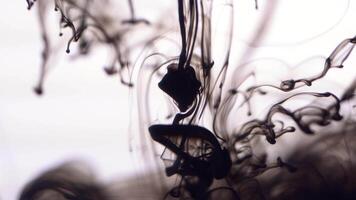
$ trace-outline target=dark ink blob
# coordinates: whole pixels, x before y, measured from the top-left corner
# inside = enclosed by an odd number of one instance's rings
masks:
[[[171,97],[173,98],[178,105],[179,110],[183,112],[187,110],[194,101],[199,92],[200,86],[201,88],[201,83],[197,80],[196,76],[195,71],[192,67],[188,66],[182,69],[179,69],[177,64],[172,64],[167,67],[168,70],[167,73],[159,83],[158,85],[160,89],[161,89]]]
[[[284,80],[286,81],[282,81],[280,85],[280,89],[284,91],[290,91],[294,89],[295,85],[295,81],[293,80]]]

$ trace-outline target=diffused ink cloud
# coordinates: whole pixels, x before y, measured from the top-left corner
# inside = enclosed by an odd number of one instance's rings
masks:
[[[302,157],[298,162],[283,161],[279,156],[274,163],[269,163],[266,150],[257,156],[256,149],[260,149],[265,140],[271,145],[276,144],[279,137],[287,133],[299,131],[308,134],[315,134],[313,127],[323,128],[334,122],[343,120],[340,110],[344,102],[353,100],[354,83],[346,89],[341,98],[328,91],[324,92],[306,92],[301,90],[324,77],[333,68],[342,68],[345,62],[351,54],[356,42],[355,38],[350,38],[343,41],[334,49],[326,60],[322,71],[314,76],[304,78],[284,80],[279,85],[265,84],[253,84],[246,88],[240,87],[258,72],[252,69],[243,70],[248,66],[238,66],[233,72],[234,84],[232,88],[227,88],[228,67],[230,68],[232,36],[233,34],[234,2],[229,0],[220,2],[204,0],[177,0],[178,19],[180,38],[180,54],[174,57],[165,56],[165,52],[155,52],[155,45],[159,46],[156,42],[163,38],[156,35],[147,37],[139,47],[128,45],[126,40],[128,35],[141,30],[135,28],[140,24],[156,27],[154,22],[136,18],[132,1],[128,1],[131,15],[129,20],[112,17],[105,13],[107,7],[100,1],[89,0],[85,1],[54,0],[55,9],[60,14],[60,27],[70,29],[73,34],[68,41],[66,50],[69,54],[71,42],[79,42],[80,53],[84,55],[101,43],[111,48],[114,59],[111,65],[104,70],[110,75],[118,74],[123,84],[131,87],[135,86],[131,81],[135,61],[130,53],[132,48],[147,47],[148,56],[142,62],[142,66],[148,65],[148,58],[155,60],[156,65],[143,71],[141,66],[137,79],[147,81],[143,83],[146,88],[153,84],[153,80],[160,80],[158,86],[173,104],[171,108],[172,117],[168,117],[172,124],[153,124],[153,120],[149,118],[149,94],[139,94],[139,101],[143,111],[138,125],[144,127],[141,134],[147,134],[148,125],[151,138],[165,147],[164,152],[170,151],[173,165],[166,167],[166,176],[176,176],[180,183],[161,194],[162,198],[197,199],[221,198],[230,199],[277,199],[282,197],[265,190],[270,187],[270,191],[278,190],[281,186],[277,183],[261,184],[259,178],[276,168],[285,169],[299,178],[305,176],[304,172],[318,176],[319,171],[305,168],[305,162],[309,162],[309,158]],[[212,18],[218,6],[223,7],[225,21],[227,30],[221,42],[227,44],[221,48],[223,57],[218,58],[211,55],[215,39],[212,35]],[[44,44],[42,71],[39,83],[35,90],[37,94],[42,94],[43,83],[48,69],[48,58],[51,53],[44,14],[48,6],[48,1],[37,0]],[[271,89],[289,94],[269,106],[268,112],[263,119],[258,119],[251,108],[254,98],[259,95],[269,96]],[[54,176],[53,181],[58,185],[51,189],[60,193],[65,198],[83,198],[77,188],[77,182],[69,187],[60,185],[68,180]],[[277,2],[271,1],[264,12],[266,17],[252,42],[257,44],[266,31]],[[25,196],[30,196],[41,187],[47,188],[51,185],[52,177],[48,184],[40,177],[24,190]],[[312,189],[310,196],[294,195],[287,196],[292,199],[323,197],[327,184]],[[309,105],[288,107],[284,104],[298,98],[313,98]],[[241,125],[229,124],[231,117],[245,115],[255,118],[245,122]],[[333,198],[349,199],[348,190],[342,195],[343,190],[337,190]],[[288,188],[283,188],[290,194],[301,194],[307,187],[299,187],[290,192]],[[315,99],[327,99],[329,104],[318,103]],[[213,119],[208,122],[201,122],[206,115]],[[167,67],[166,74],[162,75],[159,69]],[[27,1],[29,9],[34,5],[34,1]],[[248,107],[248,113],[241,112],[240,108]],[[245,53],[247,59],[252,52],[248,49]],[[316,152],[315,157],[322,156],[323,152]],[[149,141],[143,141],[149,146],[154,147]],[[313,179],[308,183],[317,186]],[[281,180],[282,185],[290,180]],[[128,76],[124,77],[123,72],[128,72]],[[213,127],[211,131],[203,127]],[[95,199],[95,194],[87,196]],[[138,90],[144,86],[138,84]]]

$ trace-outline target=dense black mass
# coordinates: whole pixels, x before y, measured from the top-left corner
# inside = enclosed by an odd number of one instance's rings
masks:
[[[167,73],[162,79],[158,85],[161,89],[171,97],[172,97],[177,104],[180,111],[185,112],[193,102],[198,94],[201,86],[201,83],[197,80],[195,72],[193,68],[189,66],[183,69],[179,69],[177,64],[172,64],[167,67]]]

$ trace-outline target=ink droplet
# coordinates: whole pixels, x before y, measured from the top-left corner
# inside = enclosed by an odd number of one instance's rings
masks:
[[[178,103],[178,108],[183,112],[187,110],[194,101],[195,100],[201,86],[201,83],[197,80],[196,76],[195,71],[192,67],[188,66],[182,69],[179,69],[177,64],[172,64],[167,67],[168,70],[167,73],[159,83],[158,86],[162,90],[175,100],[174,101]]]

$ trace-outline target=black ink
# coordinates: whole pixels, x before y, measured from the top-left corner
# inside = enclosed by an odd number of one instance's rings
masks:
[[[160,89],[161,89],[176,101],[181,112],[185,112],[193,102],[198,94],[201,84],[197,79],[195,74],[195,70],[191,67],[187,67],[182,69],[179,69],[176,64],[172,64],[167,67],[167,74],[163,77],[161,81],[158,85]]]

